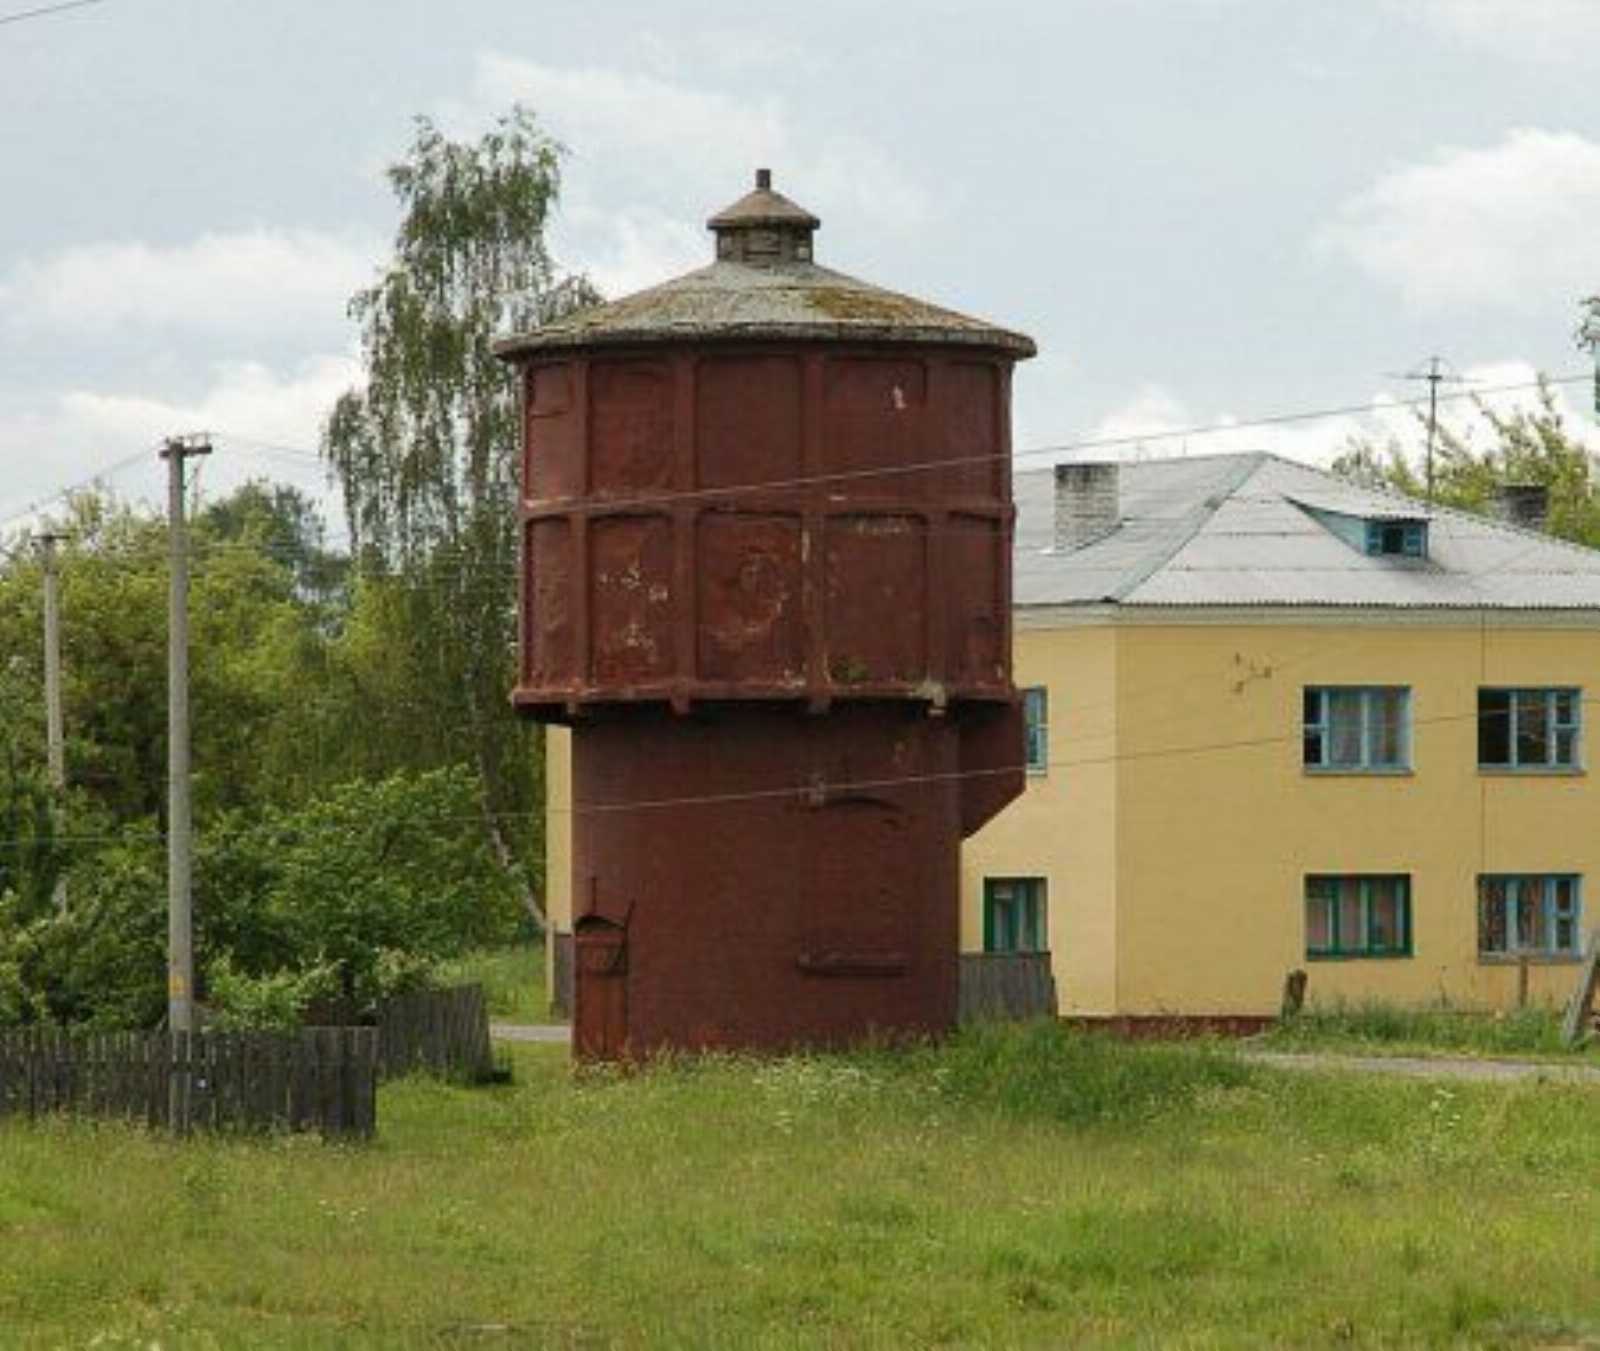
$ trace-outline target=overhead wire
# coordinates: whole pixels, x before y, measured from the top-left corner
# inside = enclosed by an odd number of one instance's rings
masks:
[[[58,2],[25,10],[0,14],[0,27],[52,15],[67,11],[104,3],[104,0],[58,0]]]
[[[603,499],[607,510],[623,510],[687,500],[721,499],[731,495],[780,491],[826,483],[844,483],[865,479],[885,479],[907,474],[942,471],[1008,460],[1015,463],[1037,457],[1228,434],[1240,431],[1333,417],[1418,407],[1428,403],[1426,395],[1380,403],[1368,402],[1270,414],[1253,418],[1112,436],[1084,437],[1012,451],[925,459],[898,464],[786,477],[782,479],[705,488],[657,491]],[[1438,397],[1441,403],[1591,381],[1592,371],[1479,387]],[[255,438],[243,433],[218,430],[215,435],[232,443],[270,453],[326,462],[323,452]]]
[[[943,471],[1005,460],[1015,463],[1037,457],[1234,433],[1240,431],[1342,415],[1363,414],[1421,406],[1427,398],[1419,396],[1377,405],[1371,401],[1276,413],[1253,418],[1102,437],[1084,437],[1012,451],[928,459],[900,464],[788,477],[782,480],[687,490],[671,490],[605,499],[606,509],[616,511],[683,500],[716,498],[867,479],[886,479],[905,474]],[[0,527],[34,514],[51,504],[138,463],[148,451],[138,451],[83,479],[0,516]],[[327,464],[322,451],[219,429],[212,435],[249,451]],[[1592,371],[1481,387],[1441,396],[1441,403],[1590,381]]]
[[[468,824],[490,818],[501,820],[530,820],[549,815],[562,816],[657,810],[690,806],[714,806],[788,798],[813,799],[820,793],[824,796],[876,792],[1024,773],[1030,768],[1024,763],[1011,763],[1003,766],[881,777],[838,780],[815,778],[759,789],[606,802],[576,803],[566,807],[545,807],[523,812],[489,811],[454,817],[435,818],[435,823]],[[1066,770],[1269,747],[1302,741],[1303,728],[1291,732],[1057,759],[1046,760],[1044,769]],[[1412,719],[1411,728],[1477,720],[1479,711],[1472,709]],[[128,834],[104,834],[56,837],[64,841],[79,843],[127,840]],[[36,843],[35,836],[0,840],[0,847]],[[134,831],[135,839],[163,839],[158,832]],[[1579,703],[1586,706],[1600,705],[1600,697],[1580,697]]]
[[[1048,767],[1064,769],[1171,755],[1190,755],[1295,741],[1303,734],[1299,730],[1286,734],[1113,753],[1109,755],[1050,761]],[[1206,429],[1192,428],[1143,437],[1104,438],[1096,441],[1085,440],[1020,452],[1024,455],[1126,443],[1131,440],[1148,440],[1197,435],[1204,431],[1231,432],[1244,427],[1270,425],[1301,419],[1330,416],[1340,412],[1372,411],[1371,403],[1340,408],[1285,414],[1244,422],[1218,424]],[[672,799],[644,800],[632,803],[594,804],[592,810],[646,809],[670,805],[684,805],[704,801],[732,801],[744,797],[768,797],[815,791],[816,784],[786,785],[753,793]],[[971,771],[955,771],[948,774],[862,781],[858,783],[826,785],[829,791],[868,790],[906,784],[972,776],[1016,773],[1020,767],[1012,765],[1000,768]],[[114,463],[94,476],[1,520],[12,519],[31,513],[44,503],[66,496],[82,487],[89,486],[137,461],[145,452]],[[1480,389],[1456,397],[1480,397],[1489,394],[1589,379],[1589,373],[1580,376],[1560,377]],[[200,545],[199,557],[209,550],[237,549],[275,557],[275,550],[240,541],[216,541]],[[280,445],[259,442],[230,433],[218,433],[228,440],[257,446],[273,452],[321,457],[318,453]],[[1510,566],[1545,542],[1536,540],[1526,549],[1471,576],[1478,578]],[[1476,710],[1415,720],[1413,726],[1476,717]],[[1274,662],[1271,669],[1276,673],[1310,660],[1316,653],[1314,646],[1288,662]],[[952,461],[944,460],[907,468],[944,469],[950,467]],[[1140,697],[1158,697],[1162,689],[1139,691]],[[864,472],[875,477],[889,470],[876,469]],[[152,557],[149,561],[154,566],[161,566],[165,560]],[[591,809],[582,805],[564,810],[579,811]],[[1402,403],[1421,403],[1417,400],[1396,401],[1396,406]],[[452,588],[455,594],[466,594],[458,588]],[[695,493],[670,496],[699,496]],[[826,479],[835,476],[825,475],[817,478]],[[992,460],[1000,456],[980,457]],[[1585,698],[1582,703],[1596,702]],[[609,501],[608,506],[620,505]]]

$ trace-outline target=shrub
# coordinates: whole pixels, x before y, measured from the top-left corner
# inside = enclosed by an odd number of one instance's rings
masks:
[[[330,963],[318,963],[299,971],[282,970],[254,978],[238,970],[226,952],[210,963],[207,973],[212,1025],[221,1030],[288,1030],[298,1027],[308,1006],[315,1000],[333,995],[339,975]]]

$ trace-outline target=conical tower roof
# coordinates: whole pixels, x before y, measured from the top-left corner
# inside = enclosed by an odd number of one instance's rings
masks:
[[[925,344],[943,343],[1002,351],[1023,359],[1037,350],[1029,337],[969,316],[885,289],[815,264],[811,240],[820,220],[772,188],[769,170],[757,170],[756,189],[710,218],[707,224],[717,237],[716,258],[712,264],[663,284],[575,314],[498,343],[496,351],[508,359],[549,349],[706,340],[858,341]]]

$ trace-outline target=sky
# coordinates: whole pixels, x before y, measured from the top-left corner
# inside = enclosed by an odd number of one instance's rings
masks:
[[[1572,345],[1580,298],[1600,290],[1600,2],[1586,0],[904,0],[895,5],[809,0],[804,5],[620,0],[104,0],[5,22],[49,0],[0,0],[0,532],[95,475],[132,499],[159,500],[162,437],[207,430],[217,449],[200,470],[202,493],[264,476],[320,489],[319,427],[338,394],[361,381],[358,335],[345,304],[383,265],[399,218],[383,169],[405,153],[417,114],[470,139],[520,101],[569,149],[553,242],[558,261],[615,298],[709,262],[704,219],[748,190],[756,166],[823,221],[816,254],[826,266],[1030,333],[1040,347],[1014,384],[1018,463],[1259,449],[1323,464],[1354,436],[1418,435],[1403,401],[1425,390],[1399,377],[1435,356],[1498,408],[1513,406],[1539,371],[1550,375],[1574,428],[1599,448],[1586,356]],[[1470,405],[1452,402],[1445,414],[1470,429]]]

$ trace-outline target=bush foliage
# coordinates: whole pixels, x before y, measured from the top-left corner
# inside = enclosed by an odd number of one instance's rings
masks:
[[[367,1010],[387,994],[423,983],[434,964],[476,947],[509,942],[517,933],[522,915],[514,881],[494,861],[481,829],[478,785],[465,769],[448,768],[344,784],[300,806],[223,812],[198,834],[194,864],[195,947],[200,997],[226,1026],[294,1023],[309,1001],[334,996]],[[67,869],[69,904],[61,913],[9,891],[0,902],[0,1020],[108,1027],[153,1026],[165,1013],[167,902],[163,846],[152,825],[126,826]]]

